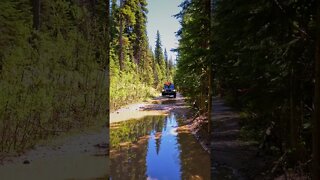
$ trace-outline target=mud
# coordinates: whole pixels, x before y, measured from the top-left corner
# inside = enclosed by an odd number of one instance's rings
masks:
[[[106,127],[97,127],[96,129],[83,132],[56,137],[54,139],[41,142],[33,149],[28,151],[20,156],[7,158],[0,167],[1,180],[18,180],[31,179],[35,180],[50,179],[58,180],[59,179],[97,179],[109,176],[108,175],[109,169],[109,163],[108,156],[109,152],[108,143],[108,136],[109,132]]]
[[[146,117],[146,116],[167,115],[171,112],[177,112],[186,113],[191,109],[185,103],[185,98],[179,94],[178,93],[176,98],[168,97],[160,97],[162,96],[144,102],[133,104],[128,105],[115,111],[111,113],[110,114],[110,123],[112,123],[124,121],[131,119],[140,119]]]

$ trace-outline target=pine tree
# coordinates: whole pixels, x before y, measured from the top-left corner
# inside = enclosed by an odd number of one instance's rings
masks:
[[[155,58],[156,62],[160,65],[162,64],[162,61],[164,61],[162,46],[161,37],[160,38],[160,33],[161,32],[157,31],[156,40],[155,48],[154,55],[155,53]]]
[[[136,22],[134,30],[134,34],[135,36],[133,44],[134,53],[135,61],[140,67],[141,63],[141,60],[143,60],[143,53],[144,55],[147,51],[148,46],[148,42],[146,30],[147,15],[146,15],[148,11],[146,7],[148,5],[147,4],[146,0],[139,0],[139,5],[136,7],[138,7],[135,13],[136,18]]]
[[[155,95],[157,88],[158,90],[166,77],[165,74],[165,65],[162,50],[160,54],[161,61],[157,61],[155,54],[150,50],[148,40],[146,29],[147,15],[148,12],[146,0],[127,0],[122,2],[122,6],[117,6],[114,0],[111,9],[111,24],[110,67],[110,95],[111,109],[114,110],[127,103],[134,102],[138,100],[147,98]]]
[[[185,1],[179,6],[182,7],[182,11],[178,14],[176,16],[180,21],[182,28],[178,32],[178,34],[181,38],[179,42],[178,52],[179,56],[177,63],[177,71],[175,75],[175,82],[179,87],[181,92],[186,96],[190,96],[193,101],[195,101],[200,108],[202,112],[207,112],[207,107],[206,100],[208,97],[208,71],[207,67],[210,60],[209,57],[209,47],[210,27],[210,13],[208,11],[208,1],[201,1],[196,0],[191,2]]]

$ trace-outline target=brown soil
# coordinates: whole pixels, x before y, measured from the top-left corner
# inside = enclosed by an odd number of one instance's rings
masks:
[[[176,98],[164,97],[158,97],[151,100],[139,103],[131,104],[119,109],[114,112],[110,113],[110,123],[118,122],[133,119],[139,119],[144,117],[154,115],[152,116],[159,115],[168,115],[169,112],[175,112],[180,114],[184,114],[190,111],[189,106],[187,106],[185,102],[185,98],[183,97],[179,94],[178,93]]]

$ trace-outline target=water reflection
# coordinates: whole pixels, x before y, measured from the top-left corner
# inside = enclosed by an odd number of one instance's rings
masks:
[[[111,145],[110,157],[111,165],[111,179],[195,179],[210,179],[210,156],[203,150],[199,144],[190,133],[177,133],[175,131],[179,124],[177,118],[173,113],[166,117],[156,116],[149,117],[139,120],[131,120],[111,125],[110,137]]]

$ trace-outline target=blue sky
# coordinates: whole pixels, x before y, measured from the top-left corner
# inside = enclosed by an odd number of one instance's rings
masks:
[[[169,50],[178,46],[178,40],[174,33],[180,29],[180,25],[177,19],[172,16],[180,12],[180,7],[177,6],[181,4],[182,0],[147,0],[148,4],[147,8],[148,8],[149,12],[147,16],[148,16],[147,31],[150,45],[154,49],[156,38],[156,33],[158,29],[160,33],[163,49],[167,48],[169,59],[171,55],[174,60],[177,55]]]

